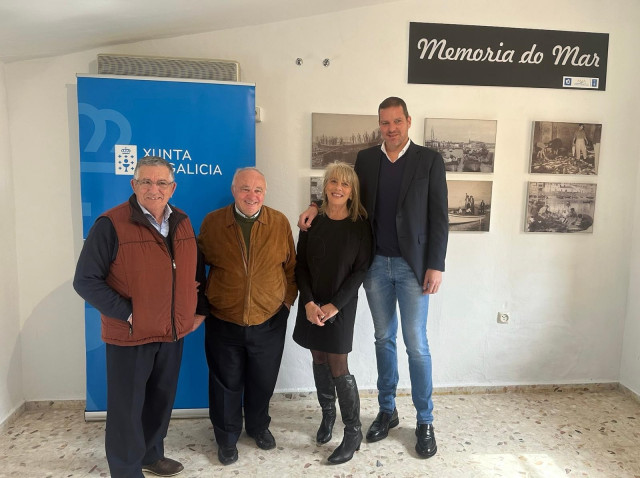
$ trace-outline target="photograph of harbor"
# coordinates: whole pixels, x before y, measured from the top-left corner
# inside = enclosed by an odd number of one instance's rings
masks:
[[[492,194],[492,181],[477,181],[447,180],[448,194],[448,205],[449,231],[473,231],[488,232],[490,228],[491,202]]]
[[[598,169],[602,124],[553,122],[545,121],[535,121],[533,125],[530,168],[530,173],[553,174],[589,175],[597,174]]]
[[[425,122],[424,137],[424,145],[441,153],[445,162],[446,171],[452,172],[494,173],[494,164],[497,121],[493,120],[426,118]]]
[[[596,192],[597,184],[577,183],[528,182],[528,193],[525,232],[578,233],[593,233],[593,228]]]
[[[382,140],[379,128],[377,115],[359,115],[312,113],[312,146],[311,169],[324,169],[327,165],[336,161],[342,161],[354,165],[359,151],[369,147],[381,144]]]

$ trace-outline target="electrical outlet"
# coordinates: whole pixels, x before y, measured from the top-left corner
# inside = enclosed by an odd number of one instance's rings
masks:
[[[510,314],[507,312],[498,312],[497,317],[497,322],[500,324],[508,324],[510,321]]]

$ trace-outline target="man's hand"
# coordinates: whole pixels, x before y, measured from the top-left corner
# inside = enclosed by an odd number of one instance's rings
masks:
[[[318,213],[318,208],[314,206],[310,206],[299,216],[298,226],[302,231],[306,231],[310,228],[311,223]]]
[[[423,285],[423,294],[433,294],[437,293],[442,282],[442,272],[434,269],[427,269],[424,280]]]

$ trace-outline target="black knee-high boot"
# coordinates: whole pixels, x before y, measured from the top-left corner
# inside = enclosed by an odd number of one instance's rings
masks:
[[[322,410],[322,420],[316,435],[317,443],[322,444],[326,443],[332,439],[332,432],[336,417],[336,405],[335,407],[336,395],[335,387],[328,363],[318,364],[313,363],[313,370],[318,401]]]
[[[344,375],[339,377],[334,378],[341,414],[344,425],[344,436],[342,442],[334,451],[327,460],[331,463],[336,464],[344,463],[351,460],[355,451],[359,450],[361,442],[363,437],[361,428],[360,415],[360,403],[358,389],[354,375]]]

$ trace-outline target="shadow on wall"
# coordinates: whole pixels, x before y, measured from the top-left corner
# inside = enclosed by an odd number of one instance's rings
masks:
[[[23,383],[24,393],[26,401],[81,399],[85,399],[85,350],[83,301],[73,290],[71,278],[43,298],[35,307],[23,325],[21,333],[23,356]]]
[[[24,403],[25,399],[23,390],[22,379],[21,352],[22,354],[21,339],[20,332],[16,337],[15,341],[9,350],[3,352],[9,352],[6,356],[8,357],[6,373],[6,380],[4,385],[6,391],[0,399],[0,424],[4,423],[9,416]]]
[[[76,84],[71,85],[66,85],[67,91],[67,102],[68,114],[70,155],[69,160],[70,207],[71,213],[72,231],[74,242],[74,258],[78,258],[83,245],[82,201],[81,196],[80,173],[79,138],[77,95]]]

